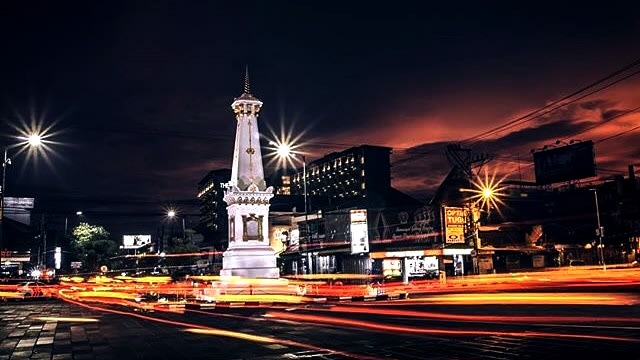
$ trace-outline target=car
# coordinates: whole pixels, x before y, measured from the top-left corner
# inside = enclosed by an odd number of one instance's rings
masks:
[[[16,289],[20,293],[25,297],[39,297],[50,296],[50,291],[49,293],[47,284],[37,281],[30,281],[24,282],[18,284]]]

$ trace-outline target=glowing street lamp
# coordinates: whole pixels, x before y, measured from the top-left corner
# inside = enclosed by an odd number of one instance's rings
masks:
[[[477,263],[477,259],[478,249],[481,248],[479,234],[480,212],[483,208],[490,217],[491,208],[495,208],[501,215],[499,204],[505,205],[500,197],[506,195],[502,191],[507,188],[500,185],[504,179],[496,179],[495,173],[491,178],[486,171],[484,178],[478,177],[477,180],[471,179],[471,184],[475,187],[472,189],[460,189],[460,191],[469,192],[472,194],[468,199],[469,207],[473,229],[473,248],[475,253],[474,262],[474,272],[479,275],[479,267]]]
[[[27,141],[29,145],[30,146],[38,146],[42,144],[42,136],[38,134],[31,134],[27,136]]]
[[[306,231],[306,242],[308,243],[310,234],[309,233],[308,210],[308,199],[306,165],[306,158],[304,154],[295,150],[298,146],[290,144],[285,142],[279,141],[278,142],[270,141],[268,145],[274,146],[274,156],[284,163],[293,163],[292,159],[298,159],[302,164],[303,174],[302,172],[303,182],[304,212],[305,225]],[[298,246],[298,251],[300,251],[300,246]]]
[[[181,218],[182,222],[182,230],[183,240],[186,240],[185,221],[185,220],[184,216],[179,216]],[[167,216],[171,219],[172,219],[178,216],[176,212],[174,209],[169,209],[167,213]]]
[[[0,250],[2,249],[2,245],[4,238],[4,200],[6,196],[6,172],[7,166],[12,164],[11,158],[8,155],[9,148],[18,147],[22,148],[19,152],[23,151],[27,148],[34,148],[39,147],[43,143],[41,134],[35,133],[31,133],[19,138],[24,141],[17,144],[6,146],[4,148],[4,153],[2,165],[3,170],[2,177],[2,187],[0,190]],[[1,262],[1,255],[0,253],[0,264]]]
[[[67,235],[68,225],[68,216],[65,216],[64,234],[65,236]],[[83,212],[81,211],[76,211],[76,216],[79,217],[83,215]]]
[[[286,143],[276,143],[272,141],[268,144],[275,146],[275,155],[280,159],[284,161],[291,161],[291,159],[298,159],[302,163],[303,169],[303,185],[304,207],[304,211],[306,217],[308,209],[307,202],[307,187],[306,164],[306,158],[304,154],[297,152],[293,150],[291,145]]]

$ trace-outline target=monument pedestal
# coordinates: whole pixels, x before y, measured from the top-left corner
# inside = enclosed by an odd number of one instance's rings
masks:
[[[280,272],[277,266],[275,253],[271,247],[263,245],[255,245],[253,246],[246,246],[230,248],[223,253],[223,268],[220,273],[221,276],[238,276],[248,278],[279,278]]]

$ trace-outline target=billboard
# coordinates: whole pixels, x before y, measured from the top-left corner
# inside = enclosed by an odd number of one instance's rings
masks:
[[[444,207],[444,223],[445,239],[445,243],[465,243],[464,230],[466,219],[466,213],[465,208],[459,207]]]
[[[61,247],[55,247],[54,257],[55,269],[58,270],[61,268],[62,255],[61,252]]]
[[[357,210],[350,210],[350,218],[351,248],[351,254],[357,254],[370,251],[368,249],[368,234],[367,211],[366,209],[359,209]]]
[[[151,243],[151,235],[123,235],[123,249],[136,249]]]
[[[535,169],[536,184],[540,185],[544,185],[586,178],[596,176],[595,162],[595,158],[592,141],[584,141],[575,143],[565,146],[537,152],[533,154]]]
[[[4,202],[4,208],[27,209],[33,209],[34,207],[34,198],[18,197],[5,197],[3,198]]]

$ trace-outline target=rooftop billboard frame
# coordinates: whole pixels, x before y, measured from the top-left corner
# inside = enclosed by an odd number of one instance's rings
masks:
[[[595,155],[592,141],[585,141],[583,142],[578,142],[564,146],[536,152],[533,153],[533,157],[535,169],[536,185],[545,185],[583,179],[596,176],[596,170]]]

